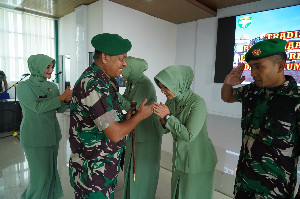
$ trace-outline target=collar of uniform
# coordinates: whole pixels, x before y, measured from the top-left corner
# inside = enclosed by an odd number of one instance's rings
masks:
[[[102,71],[102,72],[104,71],[93,62],[90,66],[95,72]]]
[[[98,66],[94,63],[93,62],[90,66],[90,68],[94,71],[96,71],[94,72],[100,76],[104,77],[103,79],[107,82],[105,83],[110,83],[110,80],[109,79],[103,70],[103,69]]]
[[[283,95],[291,95],[296,94],[298,95],[298,88],[297,84],[295,80],[292,76],[286,75],[285,74],[286,81],[280,85],[276,87],[269,88],[263,87],[257,87],[254,82],[251,83],[245,86],[255,90],[256,91],[258,91],[258,94],[266,90],[272,90],[276,92],[276,94]],[[294,92],[295,87],[297,90],[295,91]],[[275,91],[276,90],[278,91]]]
[[[299,95],[298,92],[298,88],[297,84],[295,80],[292,76],[286,75],[285,76],[286,81],[282,84],[280,85],[278,90],[277,91],[278,94],[283,95],[292,95],[296,94]]]

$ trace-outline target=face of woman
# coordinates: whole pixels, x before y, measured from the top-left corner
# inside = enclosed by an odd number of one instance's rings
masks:
[[[171,100],[175,97],[173,93],[166,87],[160,82],[158,83],[162,93],[165,95],[166,95],[167,99],[170,100]]]
[[[47,67],[44,73],[44,77],[50,79],[51,77],[51,75],[54,69],[54,64],[52,61]]]

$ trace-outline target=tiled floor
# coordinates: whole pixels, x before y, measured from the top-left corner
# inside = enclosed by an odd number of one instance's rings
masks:
[[[15,137],[11,136],[0,139],[0,198],[3,199],[19,199],[22,193],[27,186],[29,177],[28,166],[22,149],[19,145],[19,140]],[[226,139],[229,139],[228,136],[221,139],[217,136],[223,136],[219,133],[215,135],[214,134],[212,139],[216,147],[219,160],[215,174],[215,189],[219,191],[214,191],[214,199],[230,199],[227,195],[232,196],[234,173],[238,156],[239,155],[235,152],[239,150],[239,145],[241,141],[234,134],[232,139],[236,139],[234,146],[228,147],[224,145]],[[59,119],[61,126],[63,137],[62,141],[60,143],[58,162],[58,168],[64,192],[64,196],[63,199],[70,199],[74,198],[73,190],[69,183],[68,168],[68,159],[70,155],[70,148],[67,140],[68,134],[68,117],[59,117]],[[163,152],[162,157],[160,174],[158,186],[156,194],[156,199],[166,199],[170,198],[170,190],[171,172],[169,171],[170,167],[171,156],[168,152]],[[118,177],[118,185],[116,189],[115,198],[120,199],[122,195],[123,179],[123,173],[121,172]],[[13,134],[11,133],[0,133],[0,137]],[[219,146],[224,146],[228,149],[226,150]],[[208,127],[211,128],[209,123],[212,121],[208,121]],[[215,117],[213,120],[217,120]]]
[[[0,168],[2,172],[0,174],[0,199],[19,199],[21,195],[27,186],[29,177],[28,166],[22,150],[16,137],[11,136],[6,138],[0,139],[0,151],[1,161]],[[68,170],[66,161],[61,152],[58,159],[59,165],[59,171],[64,193],[63,199],[70,199],[74,198],[73,190],[69,182]],[[156,197],[158,199],[165,199],[170,198],[170,185],[171,173],[168,169],[161,168],[160,172],[160,176],[158,185]],[[116,189],[115,198],[120,199],[122,195],[123,179],[123,172],[121,172],[118,177],[118,185]],[[228,199],[230,198],[216,191],[215,190],[214,195],[214,199]],[[0,137],[11,134],[12,133],[1,133]]]

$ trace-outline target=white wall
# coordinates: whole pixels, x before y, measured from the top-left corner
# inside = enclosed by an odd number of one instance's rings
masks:
[[[94,36],[100,33],[103,33],[103,1],[101,0],[102,1],[98,1],[91,4],[87,7],[87,36],[88,48],[88,52],[93,52],[94,50],[94,49],[90,43],[90,42],[93,37]]]
[[[82,73],[83,69],[82,67],[86,68],[88,65],[88,63],[84,66],[78,68],[76,63],[77,59],[78,52],[76,50],[76,39],[78,35],[77,33],[76,18],[76,12],[73,12],[60,18],[58,22],[59,26],[59,55],[70,55],[71,68],[70,81],[72,87],[73,87],[79,76]],[[103,27],[103,4],[102,0],[101,0],[87,6],[87,22],[86,27],[87,41],[87,54],[94,51],[94,48],[90,44],[91,38],[97,34],[102,33]]]
[[[76,64],[76,58],[75,60],[76,52],[76,17],[75,12],[69,13],[71,14],[66,15],[58,20],[58,26],[59,30],[58,31],[58,47],[59,51],[58,52],[59,56],[64,55],[70,55],[71,59],[70,58],[71,71],[73,71]],[[77,77],[75,77],[71,72],[70,76],[70,80],[72,88],[73,87],[75,80],[76,82]]]
[[[190,55],[194,53],[189,51],[195,47],[189,45],[194,42],[197,43],[195,54],[195,69],[194,91],[204,98],[207,104],[208,111],[209,113],[237,118],[241,117],[241,106],[239,103],[229,104],[225,104],[220,98],[220,92],[222,84],[213,83],[216,51],[217,33],[217,22],[219,18],[243,14],[282,7],[299,4],[300,0],[288,0],[284,1],[280,0],[264,0],[260,1],[227,8],[217,10],[217,17],[200,20],[194,23],[187,23],[178,25],[177,53],[176,64],[181,64],[194,57]],[[192,37],[190,36],[195,34],[195,28],[197,28],[197,38]]]
[[[123,37],[129,39],[132,43],[132,49],[128,53],[128,55],[145,59],[148,62],[149,68],[145,73],[154,83],[153,78],[159,71],[168,66],[175,64],[176,50],[176,43],[177,27],[176,25],[143,13],[106,0],[104,0],[103,18],[104,22],[103,29],[104,32],[120,34]],[[155,86],[157,90],[158,101],[165,102],[166,98],[161,93],[157,86]]]
[[[76,20],[75,16],[75,12],[73,12],[59,19],[58,24],[59,31],[58,32],[59,42],[59,46],[58,51],[59,49],[59,55],[71,54],[73,49],[75,49],[76,29],[76,24],[75,20]]]

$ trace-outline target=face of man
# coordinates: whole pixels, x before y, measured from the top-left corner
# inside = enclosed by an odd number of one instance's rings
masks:
[[[47,67],[44,73],[44,77],[50,79],[51,77],[51,75],[54,69],[54,65],[52,61]]]
[[[250,65],[251,69],[251,75],[253,78],[257,87],[266,87],[270,88],[271,87],[275,87],[281,85],[284,81],[283,68],[282,64],[285,62],[281,61],[274,63],[272,57],[268,57],[257,60],[251,60],[247,63]]]
[[[166,95],[166,96],[168,100],[172,100],[175,96],[174,97],[174,93],[173,93],[166,87],[164,86],[166,85],[164,85],[160,82],[158,83],[162,93],[165,95]]]
[[[104,69],[106,74],[111,78],[120,77],[120,76],[122,73],[123,68],[127,66],[126,60],[127,56],[127,53],[120,55],[109,55],[105,54],[104,57],[105,68]]]
[[[251,75],[253,78],[257,87],[265,87],[269,88],[281,85],[285,80],[283,73],[284,65],[286,64],[282,61],[279,61],[275,63],[274,62],[272,58],[273,57],[268,57],[256,60],[251,60],[247,63],[250,65],[251,69]]]

